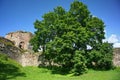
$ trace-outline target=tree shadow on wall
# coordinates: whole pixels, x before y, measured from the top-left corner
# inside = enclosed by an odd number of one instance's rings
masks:
[[[10,64],[5,64],[1,62],[0,63],[0,80],[6,80],[14,78],[18,76],[22,76],[25,77],[25,73],[22,72],[19,67],[14,66],[16,65]]]

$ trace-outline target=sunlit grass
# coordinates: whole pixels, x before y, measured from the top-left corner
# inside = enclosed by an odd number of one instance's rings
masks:
[[[71,76],[71,74],[64,75],[58,74],[52,74],[51,70],[46,69],[44,68],[30,67],[24,67],[23,70],[25,72],[26,76],[22,76],[24,77],[20,76],[9,80],[120,80],[120,75],[119,77],[120,73],[120,69],[119,68],[114,70],[105,71],[101,71],[89,70],[88,73],[84,74],[80,76]]]

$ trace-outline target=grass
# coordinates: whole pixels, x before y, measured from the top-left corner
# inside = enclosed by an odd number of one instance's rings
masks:
[[[24,70],[25,76],[18,76],[14,78],[8,80],[120,80],[120,75],[119,77],[120,73],[120,68],[114,69],[116,70],[105,71],[101,71],[89,70],[88,73],[84,74],[80,76],[71,76],[71,74],[64,75],[58,74],[54,74],[56,73],[52,74],[52,71],[44,68],[30,67],[26,67],[22,68],[23,72]]]
[[[12,79],[18,76],[24,76],[25,75],[23,71],[22,73],[22,68],[18,63],[13,60],[9,58],[5,55],[0,53],[0,80],[7,80]]]
[[[64,74],[64,75],[59,73],[59,71],[54,71],[47,68],[30,67],[21,67],[19,64],[5,56],[6,55],[1,55],[0,53],[0,80],[120,80],[120,68],[117,68],[113,70],[106,71],[102,71],[88,70],[88,73],[84,74],[80,76],[73,76],[70,74]]]

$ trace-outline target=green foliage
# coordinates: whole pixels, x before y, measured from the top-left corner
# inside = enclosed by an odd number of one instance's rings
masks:
[[[89,63],[88,62],[88,67],[91,67],[97,69],[108,70],[112,68],[113,68],[113,62],[112,64],[113,56],[113,49],[112,44],[110,44],[106,42],[107,43],[102,43],[97,49],[96,51],[95,49],[93,50],[89,53],[89,57],[88,61]]]
[[[43,15],[43,20],[40,21],[38,20],[35,21],[34,26],[36,30],[35,35],[31,40],[31,44],[33,45],[33,50],[36,51],[40,48],[38,47],[41,46],[43,47],[43,55],[45,55],[45,58],[49,60],[49,61],[51,65],[51,62],[57,63],[59,65],[63,68],[67,70],[76,74],[81,74],[85,72],[87,67],[96,67],[102,69],[109,69],[105,66],[111,65],[111,57],[112,51],[108,52],[108,48],[110,48],[111,47],[104,44],[106,43],[102,43],[102,41],[104,38],[104,28],[105,26],[103,21],[96,17],[93,17],[88,10],[86,4],[85,6],[82,2],[76,1],[74,1],[71,5],[69,10],[67,11],[63,10],[65,9],[59,6],[56,8],[51,12],[49,12]],[[92,48],[91,50],[87,49],[87,46],[91,46]],[[94,63],[94,66],[92,66],[92,63]],[[112,46],[111,49],[112,50]]]
[[[101,51],[102,57],[98,60],[98,64],[97,62],[98,66],[97,66],[99,69],[108,70],[112,68],[113,68],[113,62],[112,64],[113,60],[112,62],[113,58],[113,49],[112,44],[107,43],[103,43],[101,46],[100,53]]]
[[[85,58],[82,54],[86,53],[83,51],[76,51],[75,54],[75,56],[73,60],[74,64],[73,70],[72,70],[74,74],[75,75],[79,75],[84,73],[87,69],[86,62],[87,62]]]

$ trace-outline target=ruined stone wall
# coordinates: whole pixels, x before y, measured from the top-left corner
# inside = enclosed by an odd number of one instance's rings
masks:
[[[20,61],[21,57],[20,59],[22,51],[22,50],[14,46],[12,42],[10,40],[0,37],[0,53],[6,54],[7,56],[17,61],[17,62],[21,62]]]
[[[29,52],[25,52],[25,53],[21,55],[21,59],[20,62],[22,66],[39,66],[39,58],[40,54],[34,54]]]
[[[113,56],[114,54],[113,59],[113,64],[116,66],[120,66],[120,48],[115,48],[113,52]]]
[[[30,45],[29,42],[33,35],[31,34],[33,33],[28,32],[19,31],[15,32],[12,32],[7,34],[5,37],[6,38],[14,42],[15,46],[23,49],[26,50],[30,49]]]
[[[34,52],[30,51],[25,51],[15,46],[14,46],[13,42],[12,42],[9,40],[5,38],[1,37],[0,38],[0,53],[5,54],[12,59],[16,61],[22,65],[23,66],[38,66],[40,63],[39,58],[40,54],[39,53],[35,54]]]

